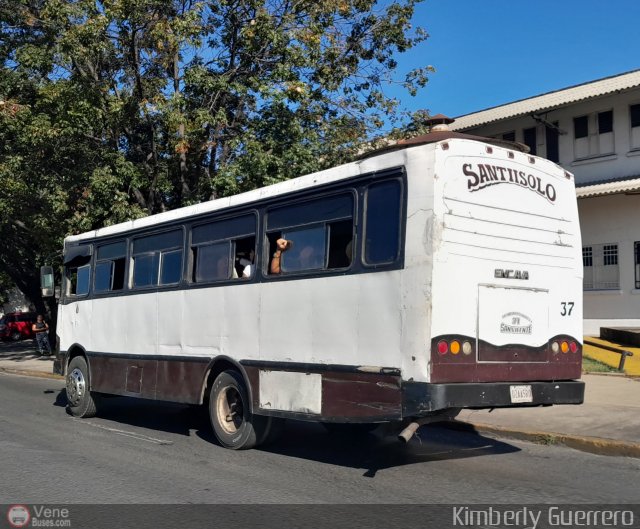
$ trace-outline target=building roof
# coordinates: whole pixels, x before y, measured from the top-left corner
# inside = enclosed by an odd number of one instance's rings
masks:
[[[461,130],[473,128],[484,124],[556,108],[579,101],[594,98],[615,92],[621,91],[640,86],[640,69],[629,72],[550,92],[536,96],[457,117],[454,123],[450,125],[451,130]]]
[[[587,198],[608,195],[627,193],[640,193],[640,175],[635,175],[626,178],[618,179],[611,181],[593,183],[588,183],[576,186],[576,194],[577,198]]]

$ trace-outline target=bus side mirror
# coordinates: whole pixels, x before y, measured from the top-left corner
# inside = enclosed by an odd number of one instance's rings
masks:
[[[41,294],[43,298],[48,297],[54,296],[54,276],[53,267],[49,266],[42,266],[40,269],[40,278]]]

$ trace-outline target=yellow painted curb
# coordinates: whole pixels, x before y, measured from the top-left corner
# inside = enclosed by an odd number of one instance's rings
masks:
[[[584,337],[591,341],[610,346],[617,347],[633,352],[633,357],[626,357],[624,371],[626,375],[633,376],[640,376],[640,348],[621,345],[601,339],[597,337]],[[596,347],[588,344],[584,344],[583,351],[584,356],[603,363],[613,368],[617,369],[620,361],[620,354],[602,349]]]

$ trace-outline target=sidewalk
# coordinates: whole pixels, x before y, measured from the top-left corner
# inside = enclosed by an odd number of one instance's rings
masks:
[[[581,378],[585,383],[585,402],[581,405],[563,405],[522,409],[509,408],[489,410],[462,410],[457,420],[472,424],[477,431],[548,444],[562,444],[590,452],[608,455],[640,457],[640,379],[634,379],[615,374],[586,374]]]
[[[17,342],[8,342],[0,341],[0,372],[7,372],[25,374],[33,376],[62,379],[62,377],[53,374],[53,366],[54,356],[40,356],[37,351],[37,346],[35,340],[31,339]]]
[[[562,444],[585,451],[605,455],[640,457],[640,379],[635,379],[616,374],[603,375],[587,374],[582,377],[586,385],[584,404],[544,407],[484,410],[463,410],[456,421],[450,424],[451,428],[471,429],[481,433],[525,440],[547,444]],[[38,357],[34,340],[26,340],[21,342],[0,342],[0,372],[4,372],[62,379],[59,375],[52,375],[53,357]]]

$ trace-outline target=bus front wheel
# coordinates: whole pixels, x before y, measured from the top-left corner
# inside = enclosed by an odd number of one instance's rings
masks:
[[[236,450],[253,448],[268,437],[271,422],[269,417],[255,415],[251,413],[246,386],[242,377],[237,371],[230,370],[220,373],[216,378],[212,387],[209,402],[209,412],[212,425],[216,438],[223,447]]]
[[[89,384],[88,367],[85,359],[81,356],[77,356],[71,360],[68,367],[66,381],[66,391],[68,403],[67,408],[72,415],[77,417],[86,418],[95,416],[96,412],[96,403],[94,397],[89,390]]]

